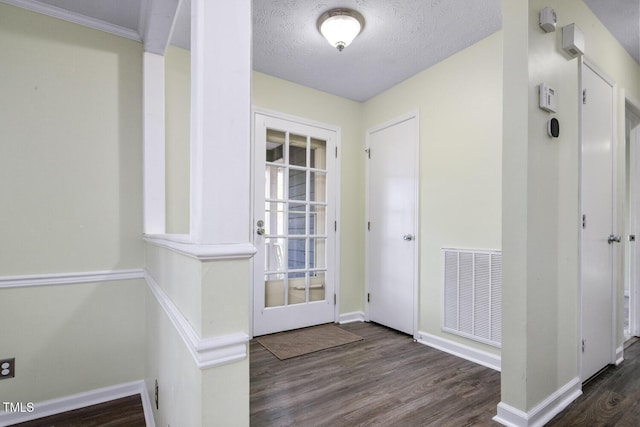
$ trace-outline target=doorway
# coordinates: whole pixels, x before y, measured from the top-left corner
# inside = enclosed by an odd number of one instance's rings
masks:
[[[366,294],[367,319],[414,336],[417,332],[418,232],[418,114],[412,113],[372,129],[367,132],[367,248]]]
[[[280,116],[256,113],[254,117],[254,242],[257,252],[253,260],[253,332],[255,336],[331,322],[335,319],[337,212],[336,206],[338,130]]]
[[[640,231],[640,108],[630,101],[627,101],[625,107],[625,143],[627,151],[627,179],[628,233],[626,259],[626,265],[623,301],[623,309],[624,337],[625,341],[639,334],[640,330],[638,326],[639,319],[638,308],[640,269],[640,253],[636,244]]]
[[[613,95],[613,83],[589,63],[585,62],[581,68],[581,73],[583,100],[581,104],[581,180],[580,185],[581,213],[580,258],[581,292],[581,380],[585,381],[615,361],[614,305],[615,283],[614,263],[615,251],[614,245],[619,244],[621,237],[615,235],[614,194]]]

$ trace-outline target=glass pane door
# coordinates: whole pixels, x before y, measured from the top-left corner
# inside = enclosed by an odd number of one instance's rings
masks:
[[[284,120],[257,115],[255,137],[256,187],[255,215],[256,223],[262,222],[263,227],[256,238],[257,252],[254,267],[254,333],[259,334],[306,326],[310,324],[333,321],[333,288],[332,275],[334,235],[333,222],[335,218],[332,192],[330,188],[336,158],[326,155],[335,144],[335,132]]]
[[[272,307],[306,303],[325,299],[326,252],[327,228],[326,207],[326,152],[327,142],[310,136],[266,128],[265,195],[265,228],[264,241],[266,258],[264,275],[265,287],[265,307]]]

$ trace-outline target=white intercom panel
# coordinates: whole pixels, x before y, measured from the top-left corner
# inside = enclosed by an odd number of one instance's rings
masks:
[[[550,112],[556,112],[557,107],[555,90],[544,83],[541,83],[539,87],[539,107],[544,110]]]

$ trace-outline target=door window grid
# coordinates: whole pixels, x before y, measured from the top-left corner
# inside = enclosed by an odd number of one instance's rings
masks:
[[[265,218],[266,228],[265,289],[270,282],[282,282],[277,288],[283,293],[282,304],[270,304],[266,301],[265,307],[294,304],[320,300],[324,300],[324,279],[326,275],[326,229],[326,175],[326,141],[269,129],[267,133],[267,148],[265,180]],[[304,299],[290,294],[289,289],[304,290]]]

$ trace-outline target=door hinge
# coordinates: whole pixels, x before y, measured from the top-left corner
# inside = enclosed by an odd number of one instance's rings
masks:
[[[337,221],[334,221],[334,231],[338,232],[337,231]]]
[[[369,159],[371,159],[371,150],[372,149],[369,148],[365,149],[365,151],[366,152]]]
[[[582,95],[583,101],[582,99],[583,104],[587,104],[587,89],[583,89],[582,94]]]
[[[586,216],[584,213],[582,216],[582,228],[585,229],[586,229]]]
[[[334,305],[337,305],[337,297],[335,293],[334,294]]]
[[[370,300],[370,293],[367,293],[367,301],[369,304]]]
[[[368,221],[367,226],[367,230],[370,231],[371,229],[371,225],[370,221]]]
[[[585,346],[586,342],[583,338],[581,347],[582,349],[582,353],[586,352],[585,351]]]
[[[338,148],[336,145],[335,150],[335,158],[338,158]]]

